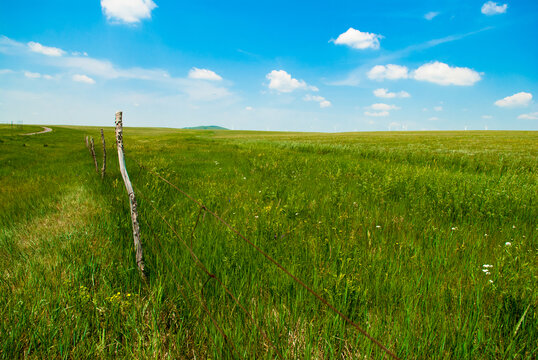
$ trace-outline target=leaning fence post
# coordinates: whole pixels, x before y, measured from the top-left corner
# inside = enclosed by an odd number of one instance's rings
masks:
[[[94,145],[94,141],[93,137],[91,137],[90,142],[90,151],[93,158],[96,172],[99,173],[98,164],[96,158],[95,150]]]
[[[88,149],[89,150],[90,149],[89,146],[88,136],[85,136],[85,142],[86,146]]]
[[[103,163],[101,171],[101,177],[104,178],[106,170],[106,151],[105,140],[104,136],[103,129],[100,129],[102,142],[103,150]]]
[[[122,112],[118,111],[115,115],[115,124],[116,126],[115,131],[119,163],[120,171],[125,184],[125,186],[129,196],[133,234],[134,245],[136,253],[136,261],[143,278],[145,278],[144,271],[143,253],[140,238],[140,232],[138,220],[137,204],[133,188],[128,175],[125,163],[123,140],[122,117]]]

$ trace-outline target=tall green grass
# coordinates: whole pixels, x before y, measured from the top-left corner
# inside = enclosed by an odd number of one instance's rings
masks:
[[[204,211],[195,229],[200,207],[136,164],[135,159],[173,182],[213,210],[402,358],[411,359],[510,358],[531,359],[536,357],[538,292],[537,190],[538,136],[535,132],[475,132],[322,134],[150,129],[124,129],[127,168],[138,195],[143,244],[149,276],[147,285],[138,276],[133,254],[128,201],[117,166],[112,128],[105,131],[109,148],[108,176],[101,182],[82,139],[86,133],[98,138],[98,128],[55,128],[52,133],[24,138],[0,127],[1,190],[0,195],[0,263],[3,269],[0,293],[0,353],[3,358],[24,357],[274,358],[277,351],[287,358],[382,358],[387,356]],[[276,351],[219,285],[200,270],[179,238],[166,226],[152,207],[162,212],[206,266],[234,293],[267,333]],[[227,345],[199,302],[200,296],[230,341]],[[232,342],[237,352],[230,352]]]

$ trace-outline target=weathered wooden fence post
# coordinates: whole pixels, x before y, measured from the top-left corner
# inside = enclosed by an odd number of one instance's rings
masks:
[[[126,169],[124,154],[122,119],[122,112],[118,111],[115,115],[115,124],[116,126],[115,131],[119,163],[120,171],[125,184],[126,189],[129,195],[134,244],[136,255],[136,261],[143,278],[145,279],[143,255],[140,239],[140,232],[138,220],[137,204],[133,188]]]
[[[95,167],[96,172],[99,173],[98,164],[96,158],[95,150],[94,145],[94,141],[93,137],[91,137],[90,142],[90,151],[94,161]]]
[[[105,175],[106,169],[106,150],[104,134],[103,129],[100,129],[102,142],[103,150],[103,163],[101,171],[101,176],[103,180]]]
[[[85,136],[85,142],[86,146],[88,149],[89,150],[90,149],[89,146],[88,136]]]

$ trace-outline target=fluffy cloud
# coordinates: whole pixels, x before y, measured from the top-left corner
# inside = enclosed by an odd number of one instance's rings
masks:
[[[536,112],[532,113],[522,114],[518,116],[518,119],[529,120],[538,120],[538,112]]]
[[[533,97],[532,94],[524,92],[520,92],[510,96],[508,96],[502,99],[498,100],[494,103],[496,106],[503,107],[518,107],[527,106],[531,101]]]
[[[323,97],[321,96],[306,94],[303,99],[305,101],[314,101],[319,103],[320,107],[320,108],[324,108],[329,107],[332,105],[330,101],[327,100]]]
[[[378,49],[380,45],[379,40],[384,37],[377,34],[365,32],[360,31],[350,27],[347,31],[339,35],[337,39],[334,42],[335,44],[340,45],[346,45],[352,48],[361,50],[370,48],[373,49]]]
[[[270,80],[268,87],[273,90],[280,92],[291,92],[298,89],[306,90],[319,91],[316,87],[308,85],[307,83],[302,80],[298,80],[294,78],[292,78],[290,74],[283,70],[274,70],[266,75],[266,78]]]
[[[380,111],[396,110],[400,109],[400,108],[394,105],[392,105],[381,103],[374,103],[376,104],[372,104],[369,108],[373,110]]]
[[[427,120],[432,121],[437,121],[440,119],[437,117],[431,117]]]
[[[218,81],[222,80],[222,77],[210,70],[206,69],[201,69],[194,67],[189,71],[188,77],[192,79],[198,79],[214,81]]]
[[[433,109],[438,112],[443,111],[443,107],[441,106],[435,106]]]
[[[490,115],[482,115],[482,117],[481,115],[482,119],[487,119],[485,120],[491,119],[494,117]]]
[[[405,91],[395,92],[389,92],[388,89],[382,88],[381,88],[374,90],[373,93],[376,97],[385,98],[409,98],[410,94]]]
[[[26,43],[31,51],[34,52],[49,56],[54,56],[56,57],[61,56],[66,52],[63,50],[58,48],[45,46],[39,43],[31,41],[31,42]]]
[[[459,67],[452,67],[444,63],[436,61],[436,62],[429,63],[421,66],[413,72],[413,78],[420,81],[426,81],[442,85],[448,85],[469,86],[482,79],[479,73],[469,68]]]
[[[40,73],[36,73],[27,71],[24,72],[25,77],[34,79],[36,78],[40,78],[41,76],[41,74]]]
[[[138,23],[143,19],[147,19],[151,18],[151,11],[158,6],[151,0],[101,0],[101,6],[103,12],[109,21],[116,21],[131,24]]]
[[[376,65],[369,71],[367,75],[369,79],[376,80],[391,79],[389,80],[404,79],[408,77],[408,68],[404,66],[397,65],[391,64],[385,65]]]
[[[504,13],[506,12],[508,5],[506,4],[501,5],[497,5],[497,3],[492,1],[487,1],[489,2],[484,3],[481,9],[481,12],[486,15],[494,15]]]
[[[424,18],[427,20],[431,20],[440,14],[438,13],[440,12],[436,12],[432,11],[433,12],[429,12],[424,15]]]
[[[80,82],[88,84],[94,84],[95,82],[96,81],[86,75],[76,74],[74,76],[73,74],[72,80],[76,82]]]
[[[365,110],[364,115],[374,117],[385,117],[390,115],[389,111],[384,111],[374,112],[366,111]]]
[[[374,117],[385,117],[390,115],[389,109],[390,110],[396,110],[400,109],[400,108],[394,105],[387,104],[381,103],[376,103],[371,105],[367,108],[374,111],[366,111],[365,110],[364,115]]]

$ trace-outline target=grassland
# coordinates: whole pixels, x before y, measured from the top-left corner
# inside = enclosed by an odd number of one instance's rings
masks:
[[[534,132],[432,132],[321,134],[125,128],[128,170],[138,195],[143,242],[149,282],[142,282],[135,265],[128,201],[118,169],[112,128],[105,129],[109,157],[107,177],[101,180],[84,145],[84,135],[98,136],[98,128],[53,127],[54,132],[28,137],[18,134],[39,130],[37,126],[14,130],[0,125],[0,357],[5,358],[274,358],[277,351],[287,358],[309,359],[364,358],[380,359],[387,356],[209,215],[205,217],[198,206],[139,166],[134,159],[173,182],[212,209],[369,332],[404,359],[532,359],[538,356],[538,134]],[[252,314],[257,325],[267,332],[271,345],[217,283],[200,270],[175,234],[169,230],[152,207],[162,212],[212,273],[216,274]],[[202,292],[205,305],[238,351],[234,354],[199,303]]]

